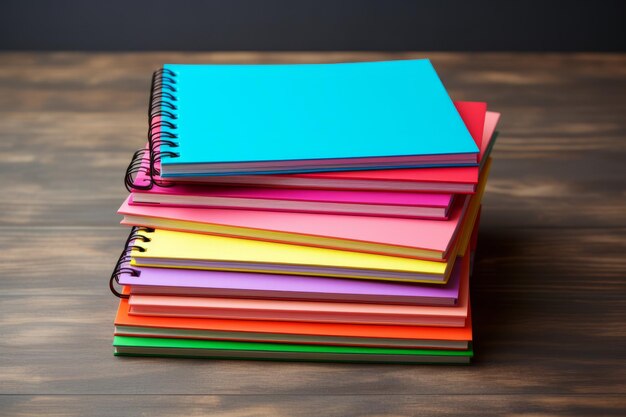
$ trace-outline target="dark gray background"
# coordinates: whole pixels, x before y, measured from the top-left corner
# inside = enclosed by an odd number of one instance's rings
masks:
[[[572,1],[560,0],[502,0],[498,1],[480,0],[324,0],[310,1],[288,0],[97,0],[0,0],[0,50],[133,50],[370,50],[391,51],[414,50],[489,51],[624,51],[626,47],[624,24],[625,0]]]

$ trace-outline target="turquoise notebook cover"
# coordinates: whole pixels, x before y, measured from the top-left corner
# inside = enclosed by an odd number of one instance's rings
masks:
[[[277,161],[457,154],[477,153],[478,149],[429,60],[405,60],[400,61],[327,64],[260,65],[164,65],[165,70],[172,71],[175,81],[176,113],[175,128],[163,127],[163,131],[175,133],[179,147],[174,148],[161,144],[163,176],[167,176],[167,166],[174,164],[202,164],[259,161]],[[295,168],[290,172],[304,172]]]

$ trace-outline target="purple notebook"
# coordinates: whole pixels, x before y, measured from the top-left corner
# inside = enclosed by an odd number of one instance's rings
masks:
[[[119,283],[130,287],[131,294],[154,295],[201,296],[243,298],[256,298],[321,301],[365,302],[395,304],[434,305],[455,305],[458,300],[460,276],[460,260],[458,258],[447,285],[410,284],[378,281],[253,273],[137,267],[132,267],[141,273],[138,277],[122,274]]]

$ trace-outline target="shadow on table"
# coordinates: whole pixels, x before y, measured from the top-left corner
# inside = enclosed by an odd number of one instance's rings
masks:
[[[514,271],[512,267],[520,263],[515,259],[521,259],[524,239],[523,233],[519,233],[519,229],[498,229],[481,230],[478,239],[478,247],[475,255],[473,272],[470,281],[470,298],[472,315],[475,357],[474,362],[478,364],[482,362],[484,358],[489,358],[493,352],[498,350],[498,346],[509,341],[515,335],[511,323],[519,320],[528,306],[520,291],[527,277],[518,270]]]

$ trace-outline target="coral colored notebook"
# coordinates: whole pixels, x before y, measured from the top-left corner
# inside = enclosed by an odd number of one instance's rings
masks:
[[[129,315],[128,300],[122,299],[115,320],[115,336],[123,336],[225,340],[261,342],[315,344],[417,348],[456,349],[467,349],[472,337],[471,320],[469,316],[465,327],[458,327],[378,325],[275,321],[189,318]]]
[[[485,167],[478,192],[473,197],[468,196],[456,202],[451,211],[448,221],[320,214],[241,210],[166,207],[129,205],[127,200],[117,212],[124,215],[123,224],[221,235],[331,248],[437,260],[448,259],[457,235],[463,223],[468,206],[479,206],[489,170],[489,162]]]
[[[278,65],[185,65],[167,64],[155,74],[151,107],[160,106],[162,111],[151,115],[151,126],[158,122],[162,139],[169,138],[160,142],[162,176],[170,179],[251,173],[306,172],[407,167],[476,165],[479,150],[428,59],[378,62]]]
[[[255,320],[301,321],[323,322],[436,326],[464,327],[468,313],[469,257],[464,257],[455,267],[461,277],[459,299],[456,306],[417,306],[378,304],[276,300],[165,296],[131,295],[129,301],[131,315],[141,315],[171,317],[188,317]]]
[[[126,286],[132,295],[164,295],[277,299],[315,301],[331,301],[373,303],[419,305],[456,305],[459,293],[460,270],[453,270],[447,285],[431,286],[385,282],[318,277],[220,271],[156,268],[137,268],[137,276],[130,274],[120,274],[119,284]]]

